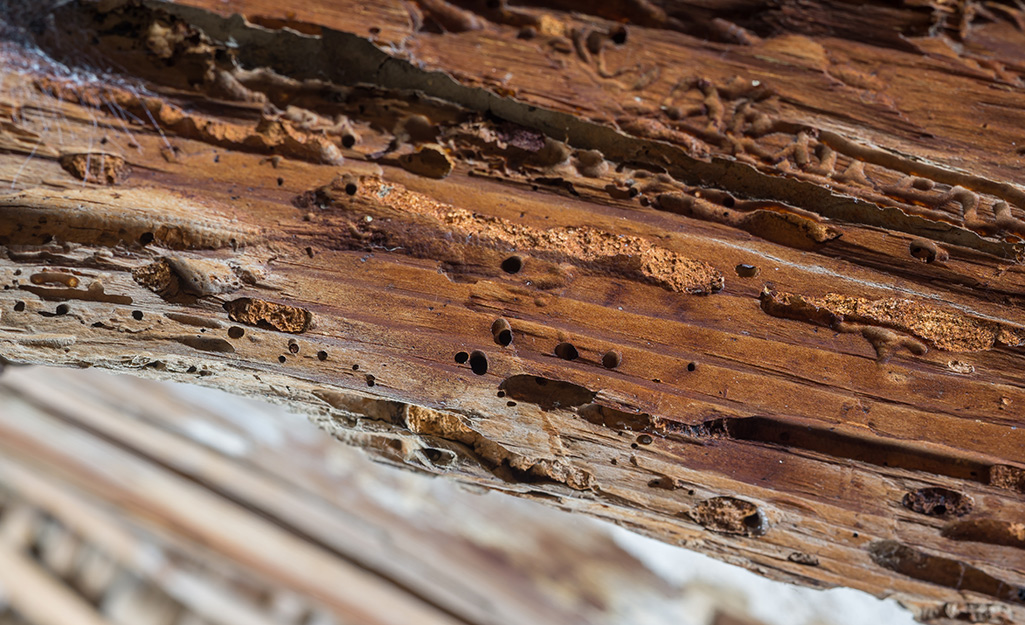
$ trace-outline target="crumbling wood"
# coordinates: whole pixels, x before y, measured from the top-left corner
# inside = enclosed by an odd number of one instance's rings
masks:
[[[1016,5],[743,3],[747,11],[717,13],[702,3],[448,3],[222,3],[191,0],[170,3],[69,3],[35,40],[48,54],[73,64],[84,49],[141,84],[40,69],[47,63],[12,45],[4,53],[24,71],[5,76],[0,174],[13,191],[0,199],[2,354],[7,361],[107,368],[206,384],[285,402],[378,458],[595,515],[782,579],[818,586],[847,585],[899,598],[924,620],[1008,623],[1025,618],[1025,556],[1016,542],[1025,490],[1022,371],[1025,202],[1019,170],[1022,16]]]

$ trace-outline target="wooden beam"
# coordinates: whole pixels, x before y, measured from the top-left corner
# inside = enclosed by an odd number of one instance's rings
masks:
[[[597,516],[779,578],[820,587],[846,585],[898,598],[924,618],[1025,619],[1025,560],[1010,533],[1022,514],[1025,472],[1022,374],[1025,208],[1017,143],[1025,108],[1020,79],[1021,14],[1006,6],[973,13],[938,3],[859,8],[833,1],[771,5],[747,1],[745,18],[698,3],[618,3],[606,9],[569,1],[492,6],[477,2],[236,4],[192,1],[61,5],[33,48],[5,47],[12,72],[0,90],[0,181],[12,190],[0,199],[0,355],[9,362],[85,366],[197,383],[284,402],[378,459]],[[86,47],[102,67],[116,67],[134,83],[95,77],[80,60]]]

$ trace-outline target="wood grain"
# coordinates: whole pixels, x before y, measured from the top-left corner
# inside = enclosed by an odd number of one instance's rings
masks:
[[[1025,554],[1007,537],[1023,513],[1022,246],[1025,212],[1017,139],[1022,123],[1021,14],[1010,4],[955,10],[946,4],[739,3],[736,14],[699,3],[622,2],[595,10],[580,3],[305,3],[189,2],[63,6],[37,42],[56,59],[118,68],[138,84],[40,71],[17,46],[4,51],[23,71],[5,76],[0,177],[12,190],[0,200],[2,355],[7,361],[100,367],[209,385],[284,402],[380,459],[604,518],[781,579],[817,586],[846,585],[898,598],[928,622],[1013,622],[1024,618]]]

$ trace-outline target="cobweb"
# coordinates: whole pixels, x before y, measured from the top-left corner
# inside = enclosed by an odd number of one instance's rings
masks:
[[[131,78],[87,49],[76,49],[75,59],[56,58],[38,45],[39,36],[46,32],[56,33],[57,29],[49,28],[55,18],[53,11],[70,0],[0,0],[0,159],[19,158],[18,166],[0,168],[0,192],[15,191],[31,186],[48,186],[46,168],[37,167],[37,160],[55,159],[54,155],[69,151],[88,154],[102,153],[115,154],[130,161],[132,152],[141,154],[144,148],[137,139],[142,134],[156,134],[167,149],[172,149],[162,130],[145,108],[143,118],[125,109],[107,95],[113,88],[139,96],[150,95],[145,85]],[[22,145],[15,147],[5,140],[4,133],[21,133]],[[80,106],[69,107],[67,100],[97,102],[100,107]],[[90,184],[83,179],[80,184],[84,186]]]

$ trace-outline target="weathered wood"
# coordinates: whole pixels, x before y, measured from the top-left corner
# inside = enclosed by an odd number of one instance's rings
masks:
[[[0,177],[13,191],[0,199],[1,354],[9,361],[100,367],[205,384],[283,401],[377,458],[592,514],[776,577],[817,586],[846,585],[897,597],[928,621],[973,619],[998,623],[1025,619],[1025,556],[1019,539],[1025,478],[1022,376],[1025,192],[1019,184],[1023,17],[1016,6],[912,2],[890,5],[740,2],[718,10],[703,3],[461,3],[217,2],[65,4],[35,39],[47,53],[68,63],[117,68],[131,83],[60,68],[12,44],[3,53],[17,72],[4,76]]]

